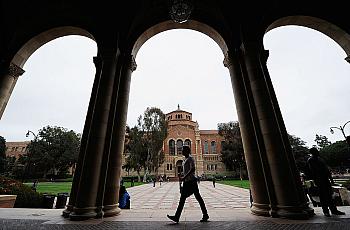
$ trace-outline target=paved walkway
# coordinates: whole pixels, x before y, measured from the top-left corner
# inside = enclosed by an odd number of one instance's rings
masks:
[[[127,189],[131,196],[131,210],[123,210],[119,216],[101,219],[94,219],[82,222],[72,222],[61,217],[62,209],[0,209],[0,229],[23,229],[27,230],[38,229],[82,229],[86,230],[103,229],[208,229],[252,229],[256,230],[265,229],[313,229],[317,230],[328,229],[333,229],[350,230],[350,206],[345,206],[339,207],[340,210],[345,211],[348,215],[339,217],[333,216],[329,218],[323,216],[320,208],[315,208],[316,215],[308,220],[293,220],[255,216],[250,214],[249,205],[249,194],[248,190],[233,187],[219,184],[216,184],[216,188],[209,182],[200,182],[200,191],[207,206],[210,217],[210,221],[206,223],[200,223],[201,213],[199,206],[194,197],[188,198],[179,224],[175,224],[167,219],[166,214],[174,214],[179,198],[179,184],[175,182],[165,182],[160,187],[158,182],[154,188],[152,183]]]
[[[163,182],[160,187],[159,181],[154,188],[152,183],[142,186],[138,186],[127,189],[131,196],[131,209],[145,209],[162,210],[166,209],[175,210],[178,204],[180,198],[179,185],[177,182]],[[217,209],[246,208],[250,206],[249,199],[249,192],[248,190],[216,183],[216,187],[214,188],[211,182],[203,181],[199,185],[200,191],[208,210]],[[191,196],[186,200],[185,209],[194,209],[199,210],[199,205],[194,196]]]

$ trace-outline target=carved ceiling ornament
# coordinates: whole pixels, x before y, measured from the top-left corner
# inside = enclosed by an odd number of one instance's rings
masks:
[[[172,20],[177,23],[183,23],[187,21],[192,13],[193,7],[192,3],[188,0],[173,0],[172,4],[170,8],[170,12],[169,13]]]

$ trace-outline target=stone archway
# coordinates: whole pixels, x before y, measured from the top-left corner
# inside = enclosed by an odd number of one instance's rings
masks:
[[[95,40],[94,38],[88,31],[81,28],[69,26],[65,26],[63,27],[59,27],[47,30],[33,37],[22,46],[14,56],[11,61],[6,76],[3,76],[0,80],[0,120],[6,108],[6,107],[18,79],[25,71],[22,69],[24,65],[31,55],[38,49],[45,44],[57,38],[70,35],[78,35],[87,37],[93,40]]]
[[[350,34],[345,31],[339,27],[325,20],[319,18],[308,16],[289,16],[287,17],[283,17],[272,22],[267,28],[265,32],[266,33],[271,30],[278,27],[289,25],[294,25],[307,27],[318,31],[324,34],[332,39],[346,52],[347,56],[345,59],[348,62],[350,62]]]
[[[121,155],[123,148],[130,79],[131,73],[136,67],[134,59],[139,49],[147,39],[160,32],[168,29],[185,28],[200,31],[212,38],[220,47],[225,57],[224,64],[229,70],[237,108],[253,199],[252,213],[259,215],[298,218],[308,218],[312,213],[302,191],[283,120],[266,65],[268,51],[264,50],[262,42],[265,31],[284,24],[283,20],[276,21],[277,18],[288,19],[290,15],[309,14],[324,20],[314,20],[314,26],[337,41],[349,56],[349,41],[350,23],[346,20],[347,12],[342,12],[342,4],[320,4],[316,8],[314,2],[297,2],[282,4],[275,1],[261,2],[205,1],[196,0],[190,1],[141,1],[130,0],[115,7],[113,2],[84,4],[79,4],[66,0],[56,2],[38,2],[22,3],[21,7],[17,7],[18,1],[7,1],[3,6],[2,16],[6,19],[0,35],[0,63],[1,73],[0,92],[6,92],[8,75],[21,75],[21,65],[30,51],[23,50],[23,57],[14,55],[25,42],[31,40],[34,34],[60,25],[79,25],[85,28],[91,28],[99,48],[99,53],[94,60],[96,65],[96,75],[83,134],[82,143],[77,170],[77,181],[73,182],[72,192],[76,199],[70,199],[70,205],[66,212],[72,220],[78,220],[118,214],[118,185]],[[177,23],[169,20],[169,8],[175,9],[175,4],[180,7],[193,2],[194,9],[187,22]],[[308,18],[303,16],[298,18],[299,25],[310,26]],[[94,16],[97,12],[104,12],[102,17]],[[332,22],[334,26],[327,25],[326,21]],[[17,67],[10,66],[12,60]],[[36,43],[31,44],[35,50]]]

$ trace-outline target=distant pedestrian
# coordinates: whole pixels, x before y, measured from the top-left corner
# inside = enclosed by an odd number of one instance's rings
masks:
[[[163,180],[162,176],[160,176],[159,181],[161,187],[161,183],[162,185]]]
[[[37,179],[33,182],[32,189],[34,191],[38,190],[37,189],[38,184],[38,180]]]
[[[155,187],[156,183],[156,178],[152,178],[153,183],[153,187]]]
[[[251,208],[253,205],[253,199],[251,191],[251,189],[249,189],[250,205]]]
[[[213,184],[214,189],[215,187],[216,179],[214,175],[212,181]]]
[[[319,151],[314,147],[309,150],[312,155],[307,161],[310,170],[311,176],[319,190],[319,196],[321,205],[325,216],[330,217],[329,208],[333,215],[345,215],[345,213],[337,210],[334,200],[332,198],[333,191],[332,186],[334,183],[333,179],[328,167],[322,158],[319,157]]]
[[[124,209],[130,209],[130,196],[126,190],[125,186],[121,185],[123,186],[120,186],[119,197],[119,208]]]
[[[204,222],[208,221],[209,217],[205,204],[199,192],[196,176],[195,178],[195,162],[192,156],[190,155],[191,151],[189,146],[183,146],[182,153],[185,157],[186,158],[183,162],[183,176],[179,177],[180,181],[183,181],[183,185],[182,190],[180,186],[181,194],[180,199],[176,212],[174,216],[167,215],[168,218],[177,223],[178,223],[187,197],[191,196],[194,193],[195,197],[200,205],[203,216],[201,220],[199,221]]]

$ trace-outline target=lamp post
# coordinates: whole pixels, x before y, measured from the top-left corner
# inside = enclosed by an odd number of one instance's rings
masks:
[[[30,160],[30,156],[31,155],[27,154],[28,160],[25,164],[24,167],[24,171],[22,177],[22,182],[24,182],[24,178],[26,173],[27,173],[28,169],[29,168],[31,163],[30,161],[31,159]],[[35,137],[35,140],[37,140],[37,135],[33,132],[29,130],[28,130],[26,134],[26,137],[29,137],[30,133]],[[34,165],[35,167],[35,162]]]
[[[37,139],[37,135],[33,132],[29,130],[28,130],[26,134],[26,137],[30,137],[29,136],[31,132],[35,138],[36,139]]]
[[[346,136],[344,130],[345,126],[349,123],[350,123],[350,121],[347,121],[343,126],[335,127],[330,127],[330,130],[331,134],[334,134],[334,130],[332,129],[337,129],[341,131],[350,149],[350,136]]]

